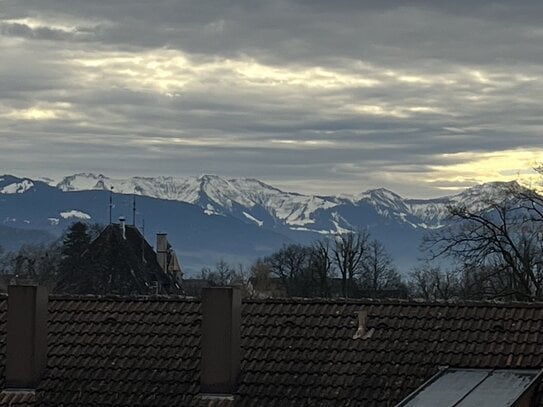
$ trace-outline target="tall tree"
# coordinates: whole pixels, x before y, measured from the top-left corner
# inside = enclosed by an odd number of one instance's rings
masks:
[[[337,236],[335,242],[332,252],[334,263],[339,271],[342,279],[342,294],[345,298],[353,296],[355,289],[355,280],[359,275],[361,271],[362,265],[367,254],[369,238],[369,233],[364,231],[356,233],[352,232],[342,234]]]
[[[85,267],[85,263],[83,260],[83,256],[86,250],[89,248],[91,240],[88,227],[84,222],[75,222],[68,228],[61,247],[61,259],[59,267],[59,275],[62,277],[68,275],[74,275],[84,272]]]
[[[330,241],[327,239],[325,240],[321,240],[314,243],[311,248],[310,258],[309,262],[310,272],[315,282],[317,290],[316,294],[320,297],[330,297],[331,294],[330,289],[330,280],[333,275],[333,265],[332,261]]]
[[[63,259],[71,259],[80,258],[90,245],[91,239],[88,226],[82,222],[74,222],[68,229],[64,238],[61,251]]]
[[[394,267],[392,259],[383,244],[376,240],[372,240],[367,247],[367,254],[364,258],[360,280],[362,288],[371,292],[377,292],[395,288],[399,288],[401,281],[401,277]]]
[[[279,277],[289,296],[304,296],[311,286],[311,277],[308,271],[308,268],[311,255],[311,248],[298,244],[291,244],[282,248],[271,255],[264,258],[263,261],[269,268],[271,273]]]

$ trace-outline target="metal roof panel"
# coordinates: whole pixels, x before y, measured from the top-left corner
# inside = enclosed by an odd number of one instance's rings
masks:
[[[444,407],[510,407],[523,395],[540,376],[541,370],[503,370],[481,369],[446,369],[435,376],[398,405],[398,407],[433,407],[437,406]]]

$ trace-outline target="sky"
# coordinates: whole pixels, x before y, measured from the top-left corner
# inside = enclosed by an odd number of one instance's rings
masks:
[[[285,190],[319,194],[357,193],[370,188],[385,187],[407,197],[438,197],[478,183],[513,179],[537,183],[532,167],[543,161],[543,1],[519,1],[257,0],[125,0],[0,0],[0,173],[57,178],[78,172],[95,172],[117,177],[166,175],[183,176],[206,174],[259,178]]]

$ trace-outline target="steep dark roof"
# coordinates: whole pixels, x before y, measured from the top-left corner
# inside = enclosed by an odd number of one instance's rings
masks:
[[[67,275],[60,279],[58,286],[58,291],[79,294],[103,294],[140,295],[153,294],[157,289],[159,294],[177,294],[181,291],[180,286],[172,274],[164,272],[158,263],[155,252],[136,227],[125,225],[125,238],[123,238],[120,225],[112,224],[107,226],[91,244],[84,256],[86,268],[83,273],[76,273]]]
[[[248,300],[242,305],[242,341],[243,355],[239,388],[234,406],[393,406],[437,372],[439,366],[482,368],[543,368],[543,304],[428,304],[400,301]],[[119,406],[192,406],[203,405],[199,396],[200,324],[200,304],[197,300],[178,298],[136,298],[54,297],[50,300],[50,326],[47,370],[35,394],[38,405]],[[355,312],[363,309],[368,311],[368,328],[375,330],[370,339],[353,339],[357,324]],[[3,381],[5,351],[6,307],[5,297],[0,297],[0,373]],[[6,405],[16,397],[33,397],[26,395],[3,394],[0,399]],[[217,405],[231,405],[220,401]]]

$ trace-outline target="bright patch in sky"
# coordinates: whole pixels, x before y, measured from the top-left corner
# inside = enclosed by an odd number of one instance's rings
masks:
[[[505,181],[516,180],[528,186],[535,187],[541,183],[540,177],[532,169],[536,167],[543,156],[543,149],[531,151],[521,149],[488,153],[479,153],[469,152],[450,154],[445,154],[443,158],[447,161],[457,162],[446,165],[433,166],[434,174],[427,182],[439,184],[450,182],[457,183],[461,185],[477,183],[483,183],[495,181]],[[440,189],[460,189],[460,187],[440,187]]]

